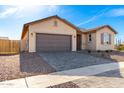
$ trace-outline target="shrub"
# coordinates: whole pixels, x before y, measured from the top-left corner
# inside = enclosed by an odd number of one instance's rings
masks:
[[[117,49],[117,50],[122,51],[124,50],[124,44],[123,46],[122,44],[118,46]]]

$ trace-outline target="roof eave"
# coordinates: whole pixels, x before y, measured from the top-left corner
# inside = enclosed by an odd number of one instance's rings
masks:
[[[28,30],[25,28],[29,26],[26,24],[23,25],[23,26],[21,39],[23,39]],[[25,30],[26,30],[26,31],[25,32]]]
[[[112,28],[112,27],[108,25],[105,25],[101,27],[96,29],[90,30],[87,32],[95,32],[105,27],[107,27],[111,29],[115,34],[118,34],[118,32]]]
[[[73,28],[77,31],[81,33],[82,33],[84,32],[80,31],[81,30],[76,27],[76,26],[69,22],[65,19],[60,18],[59,16],[55,15],[56,16],[51,16],[46,18],[34,21],[24,24],[22,32],[22,37],[21,38],[22,40],[26,32],[25,31],[26,27],[28,27],[28,26],[36,23],[42,21],[52,18],[58,18],[59,19],[68,25]]]

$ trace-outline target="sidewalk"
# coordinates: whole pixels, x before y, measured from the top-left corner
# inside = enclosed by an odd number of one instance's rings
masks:
[[[124,62],[120,62],[118,63],[113,63],[103,64],[90,66],[79,68],[63,71],[53,73],[45,75],[41,75],[28,77],[19,79],[12,80],[0,82],[0,88],[28,88],[26,87],[33,88],[42,88],[50,86],[59,84],[63,83],[77,79],[84,78],[89,78],[86,76],[94,75],[108,71],[117,69],[122,68],[124,68]]]

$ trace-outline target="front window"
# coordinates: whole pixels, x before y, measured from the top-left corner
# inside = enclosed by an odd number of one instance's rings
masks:
[[[101,40],[102,44],[111,44],[111,34],[107,33],[102,33],[101,36]]]

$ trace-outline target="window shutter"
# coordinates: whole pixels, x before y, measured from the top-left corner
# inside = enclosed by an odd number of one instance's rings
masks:
[[[111,34],[109,34],[109,44],[111,44]]]
[[[101,35],[101,44],[103,44],[104,36],[103,32]]]

